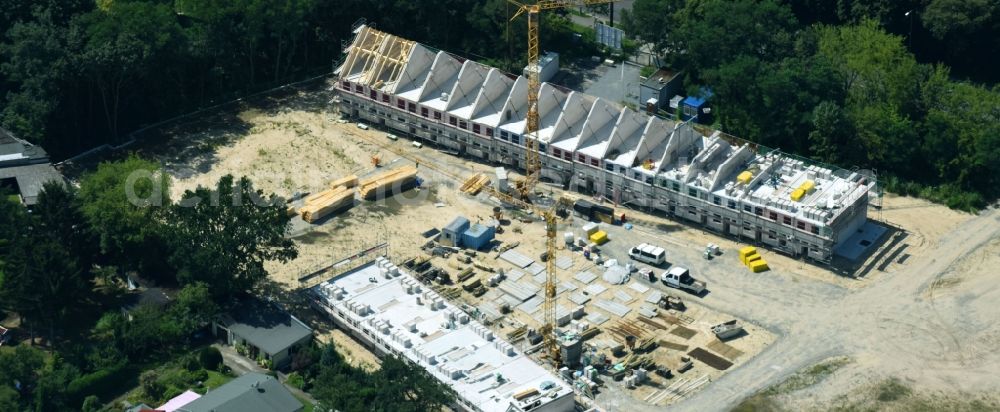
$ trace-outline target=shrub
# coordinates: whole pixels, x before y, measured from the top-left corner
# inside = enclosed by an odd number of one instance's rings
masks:
[[[163,393],[163,399],[168,400],[174,398],[182,393],[187,389],[182,389],[175,386],[169,386]]]
[[[182,358],[180,362],[184,369],[191,371],[196,371],[205,368],[205,366],[200,356],[196,356],[192,354]]]
[[[287,375],[286,384],[292,387],[299,389],[303,389],[305,384],[304,379],[298,372],[293,372]]]
[[[163,385],[159,380],[158,372],[151,370],[143,372],[140,376],[140,385],[142,388],[143,392],[148,398],[155,399],[160,399],[160,398],[164,391]]]
[[[101,406],[100,400],[96,395],[90,395],[85,398],[81,407],[81,411],[86,412],[96,412],[100,410]]]
[[[66,389],[67,396],[74,404],[78,404],[83,401],[84,397],[91,395],[107,394],[117,389],[120,383],[118,377],[121,368],[113,368],[99,370],[89,374],[83,375],[69,382]]]
[[[203,368],[209,370],[218,370],[220,365],[223,363],[223,358],[221,353],[216,347],[206,347],[199,352],[199,361],[202,367]]]

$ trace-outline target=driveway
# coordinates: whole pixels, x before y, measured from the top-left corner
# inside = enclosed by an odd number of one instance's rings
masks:
[[[219,344],[213,344],[212,346],[219,349],[223,357],[224,364],[232,369],[234,375],[239,376],[248,373],[253,372],[265,374],[269,371],[257,365],[257,363],[241,355],[231,346]]]

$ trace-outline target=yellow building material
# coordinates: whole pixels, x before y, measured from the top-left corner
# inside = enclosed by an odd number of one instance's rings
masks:
[[[757,252],[756,248],[751,246],[747,246],[739,249],[738,255],[741,262],[746,266],[746,258],[751,255],[756,254]]]
[[[320,192],[313,202],[306,204],[298,210],[303,218],[306,222],[312,223],[334,212],[345,208],[353,204],[354,196],[354,190],[342,186],[340,187]]]
[[[798,202],[804,197],[805,193],[805,191],[800,188],[801,189],[796,189],[792,191],[790,196],[791,200]]]
[[[745,184],[749,184],[753,177],[753,174],[749,171],[742,171],[737,177],[737,181],[740,183]]]
[[[760,273],[769,270],[767,263],[763,259],[759,259],[750,263],[749,267],[753,273]]]
[[[390,195],[391,191],[403,184],[407,183],[416,177],[417,169],[413,166],[405,166],[369,177],[359,182],[359,193],[363,199],[374,199],[377,195],[381,194]]]
[[[601,230],[598,230],[589,236],[589,240],[593,243],[600,245],[605,244],[608,240],[607,233]]]
[[[358,177],[355,175],[351,175],[332,181],[328,187],[332,189],[341,186],[345,186],[343,187],[351,188],[355,187],[358,183]]]
[[[755,254],[748,255],[744,261],[744,265],[748,266],[748,267],[752,265],[752,263],[759,260],[763,260],[761,256],[759,254],[753,253]]]
[[[490,181],[489,177],[481,173],[477,173],[465,181],[461,187],[460,186],[460,191],[475,196],[481,191],[483,187],[487,185]]]
[[[812,180],[805,180],[799,187],[799,189],[803,190],[806,194],[808,194],[812,193],[815,189],[815,182]]]
[[[297,215],[298,213],[297,209],[293,206],[288,206],[286,210],[286,212],[287,216],[291,217]]]

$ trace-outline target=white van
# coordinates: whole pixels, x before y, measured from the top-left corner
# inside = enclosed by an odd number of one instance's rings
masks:
[[[639,245],[634,247],[629,250],[629,257],[635,260],[653,265],[661,265],[666,261],[665,256],[665,249],[645,243]]]
[[[357,126],[360,129],[364,130],[368,130],[369,128],[369,126],[367,124],[363,123],[357,123],[356,127]]]
[[[391,133],[387,133],[387,135],[386,135],[388,139],[394,141],[398,140],[398,136],[395,135]]]

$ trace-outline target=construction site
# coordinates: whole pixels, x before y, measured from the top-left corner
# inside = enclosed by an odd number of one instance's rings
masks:
[[[423,368],[457,394],[454,409],[476,411],[657,410],[669,404],[683,410],[723,410],[827,358],[848,357],[853,361],[821,386],[823,400],[853,391],[859,376],[901,376],[930,391],[992,387],[973,377],[995,371],[1000,359],[986,348],[1000,344],[1000,334],[985,307],[1000,290],[984,284],[990,275],[969,260],[997,255],[997,212],[971,217],[916,199],[880,196],[874,174],[815,164],[686,122],[663,119],[536,79],[537,73],[515,76],[360,24],[333,78],[159,131],[170,139],[140,150],[162,162],[175,179],[175,193],[213,182],[223,174],[248,175],[259,188],[285,197],[300,258],[266,267],[277,285],[306,296],[314,309],[344,332],[333,341],[365,356],[397,356]],[[932,313],[939,327],[913,335],[917,319]],[[977,289],[970,309],[957,310],[953,298]],[[974,330],[955,330],[959,318],[980,326]],[[962,336],[954,344],[942,343],[945,336]],[[938,373],[926,376],[928,361]],[[524,10],[532,22],[538,10]]]

